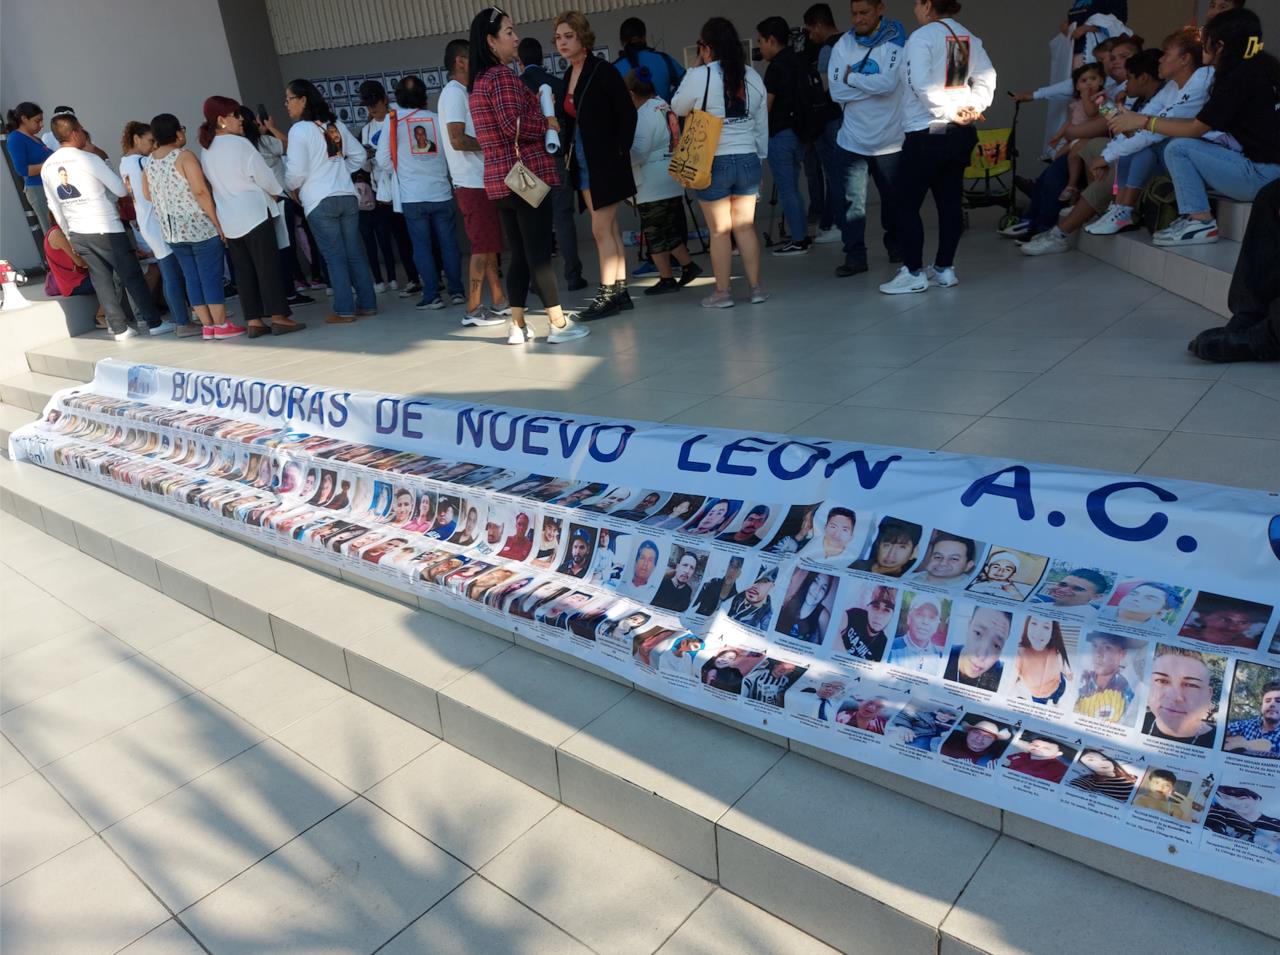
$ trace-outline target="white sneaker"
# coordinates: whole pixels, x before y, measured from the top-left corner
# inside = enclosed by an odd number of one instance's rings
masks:
[[[325,291],[326,292],[326,296],[332,298],[334,295],[334,291],[332,287],[327,287]]]
[[[374,285],[375,293],[380,294],[387,292],[387,284],[384,282],[375,282]]]
[[[492,312],[486,306],[480,305],[475,310],[466,312],[461,320],[461,325],[483,327],[504,324],[507,319]]]
[[[156,336],[173,333],[176,327],[174,323],[167,321],[162,321],[159,325],[149,328],[149,336]]]
[[[546,340],[550,344],[562,343],[585,337],[589,334],[590,329],[566,317],[566,325],[559,327],[549,324],[549,333]]]
[[[1030,256],[1038,256],[1063,253],[1069,252],[1071,247],[1069,238],[1058,230],[1054,228],[1040,234],[1029,241],[1019,246],[1021,253]]]
[[[511,316],[511,308],[509,304],[505,302],[501,303],[496,303],[488,308],[492,313],[500,316],[507,317]]]
[[[1216,243],[1220,237],[1216,219],[1199,220],[1188,217],[1178,217],[1168,228],[1156,232],[1153,237],[1153,244],[1159,246],[1180,246]]]
[[[392,279],[387,282],[387,288],[392,291],[398,290],[399,286],[397,280]]]
[[[926,277],[930,286],[945,288],[956,287],[959,283],[954,267],[940,268],[930,266],[925,269]]]
[[[1031,220],[1027,219],[1022,219],[1011,225],[999,230],[997,234],[1005,238],[1019,238],[1027,235],[1031,227]]]
[[[123,341],[138,336],[138,332],[133,327],[127,327],[123,332],[114,334],[112,336],[115,341]]]
[[[1085,231],[1092,235],[1113,235],[1134,228],[1133,209],[1113,202],[1103,214],[1096,220],[1084,226]]]
[[[830,244],[842,242],[841,230],[834,226],[828,229],[818,229],[812,241],[816,244]]]
[[[512,322],[509,327],[508,339],[507,341],[509,345],[523,345],[532,339],[532,335],[525,336],[532,329],[523,329]]]
[[[894,278],[888,282],[882,284],[878,287],[881,293],[894,295],[898,294],[919,293],[927,291],[930,283],[924,271],[917,273],[912,273],[906,266],[902,266]]]

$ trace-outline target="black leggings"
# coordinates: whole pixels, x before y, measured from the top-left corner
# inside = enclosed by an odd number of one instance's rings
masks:
[[[963,171],[968,166],[978,134],[973,127],[950,124],[944,134],[933,135],[927,130],[906,133],[899,166],[900,240],[904,265],[915,273],[923,268],[924,229],[920,211],[927,194],[932,192],[938,214],[939,226],[938,246],[934,264],[940,268],[952,267],[963,229]]]
[[[269,217],[244,236],[227,240],[228,249],[235,272],[237,288],[245,321],[259,320],[273,315],[290,316],[291,310],[286,302],[285,281],[280,264],[273,219]]]
[[[545,307],[550,308],[560,304],[557,286],[551,264],[551,255],[553,243],[553,204],[549,196],[536,208],[531,206],[523,199],[513,194],[496,201],[507,244],[511,252],[511,260],[505,272],[509,305],[515,308],[525,308],[531,279]]]

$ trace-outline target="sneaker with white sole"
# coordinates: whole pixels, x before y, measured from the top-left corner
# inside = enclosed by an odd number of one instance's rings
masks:
[[[950,288],[957,286],[959,282],[954,267],[940,268],[929,266],[924,271],[930,287]]]
[[[705,308],[725,309],[734,307],[734,300],[730,291],[722,291],[717,289],[701,300],[701,306]]]
[[[149,336],[156,336],[173,333],[177,327],[173,322],[167,321],[163,321],[156,326],[149,328]]]
[[[751,286],[749,302],[752,304],[761,304],[765,302],[769,299],[769,295],[761,285]]]
[[[482,305],[465,313],[461,320],[461,325],[468,326],[484,327],[505,324],[506,318],[493,313],[486,306]]]
[[[561,326],[549,325],[549,332],[546,340],[550,344],[562,343],[585,337],[589,334],[590,329],[567,318],[565,324]]]
[[[237,337],[246,334],[247,328],[227,322],[213,327],[213,335],[215,339],[220,340]]]
[[[409,298],[415,295],[421,295],[422,287],[420,282],[408,282],[403,289],[397,293],[399,298]]]
[[[532,329],[528,327],[522,328],[512,323],[510,323],[507,342],[510,345],[523,345],[533,340]]]
[[[828,229],[818,229],[812,241],[815,244],[832,244],[842,242],[842,234],[838,227],[834,226]]]
[[[374,285],[375,293],[380,294],[387,292],[387,284],[384,282],[375,282]]]
[[[1024,255],[1037,256],[1065,253],[1070,251],[1071,246],[1069,238],[1055,227],[1038,235],[1029,241],[1019,246],[1020,250]]]
[[[1133,229],[1135,225],[1132,207],[1126,206],[1113,202],[1103,214],[1096,220],[1084,226],[1085,231],[1092,235],[1112,235]]]
[[[929,281],[924,271],[913,273],[906,266],[902,266],[893,279],[880,285],[878,290],[882,293],[894,295],[926,292],[929,287]]]
[[[450,303],[454,306],[465,305],[466,301],[466,297],[461,293],[450,293]]]
[[[112,336],[115,341],[123,341],[138,336],[138,332],[133,327],[126,327],[126,329],[119,333],[113,333]]]
[[[387,282],[387,289],[391,291],[397,291],[399,287],[398,282],[394,279],[392,279]]]
[[[809,250],[809,241],[807,238],[799,241],[790,241],[778,248],[773,250],[771,254],[777,257],[794,256],[806,254]]]
[[[1028,235],[1032,224],[1030,219],[1022,219],[1002,229],[998,230],[998,235],[1005,238],[1019,238]]]
[[[1156,232],[1153,237],[1153,244],[1159,246],[1185,246],[1216,243],[1220,237],[1218,226],[1216,219],[1200,220],[1187,217],[1178,217],[1168,228]]]
[[[444,302],[441,298],[437,297],[429,301],[424,298],[415,305],[415,308],[419,310],[440,310],[446,307]]]
[[[506,302],[491,305],[486,307],[494,314],[506,317],[511,316],[511,306]]]

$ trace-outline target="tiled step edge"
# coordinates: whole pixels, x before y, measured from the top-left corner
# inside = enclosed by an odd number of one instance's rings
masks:
[[[33,372],[27,372],[0,381],[0,402],[36,413],[42,413],[53,393],[82,383],[77,380]]]
[[[36,419],[38,416],[36,412],[24,407],[0,402],[0,454],[7,455],[8,444],[9,438],[12,432]]]
[[[994,859],[1037,859],[1040,886],[1089,882],[1094,893],[1108,889],[1145,900],[1127,910],[1140,922],[1180,901],[1200,931],[1266,948],[1280,938],[1280,914],[1272,898],[1151,861],[780,737],[750,733],[653,697],[613,676],[505,632],[448,617],[427,601],[420,608],[410,595],[383,597],[334,576],[330,567],[312,569],[95,486],[32,466],[1,461],[0,507],[411,722],[843,950],[916,952],[1016,950],[971,928],[980,923],[971,894]],[[1234,921],[1198,909],[1210,903]]]
[[[1140,230],[1113,236],[1096,236],[1080,231],[1078,248],[1081,252],[1138,277],[1225,317],[1230,317],[1227,300],[1233,265],[1240,248],[1240,242],[1224,239],[1213,245],[1176,250],[1154,246],[1147,232]]]

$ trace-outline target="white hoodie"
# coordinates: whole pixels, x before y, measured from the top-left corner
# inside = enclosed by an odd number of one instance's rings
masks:
[[[1165,118],[1195,118],[1209,97],[1215,72],[1212,67],[1200,67],[1180,89],[1174,82],[1168,82],[1146,105],[1141,111],[1143,115]],[[1109,162],[1114,162],[1124,156],[1132,155],[1166,139],[1164,135],[1143,129],[1128,136],[1113,138],[1101,154]]]
[[[843,107],[843,121],[837,136],[837,144],[845,150],[865,156],[885,155],[900,151],[903,141],[903,91],[901,67],[905,60],[905,47],[889,38],[869,49],[856,41],[853,31],[843,34],[832,50],[827,72],[829,92],[832,100]]]
[[[953,18],[944,18],[921,26],[910,35],[905,46],[905,78],[908,88],[904,93],[904,130],[908,133],[927,129],[935,123],[953,122],[962,107],[984,112],[994,99],[997,78],[995,70],[980,39]],[[963,41],[968,40],[969,57],[967,82],[947,87],[948,53],[953,35]]]

